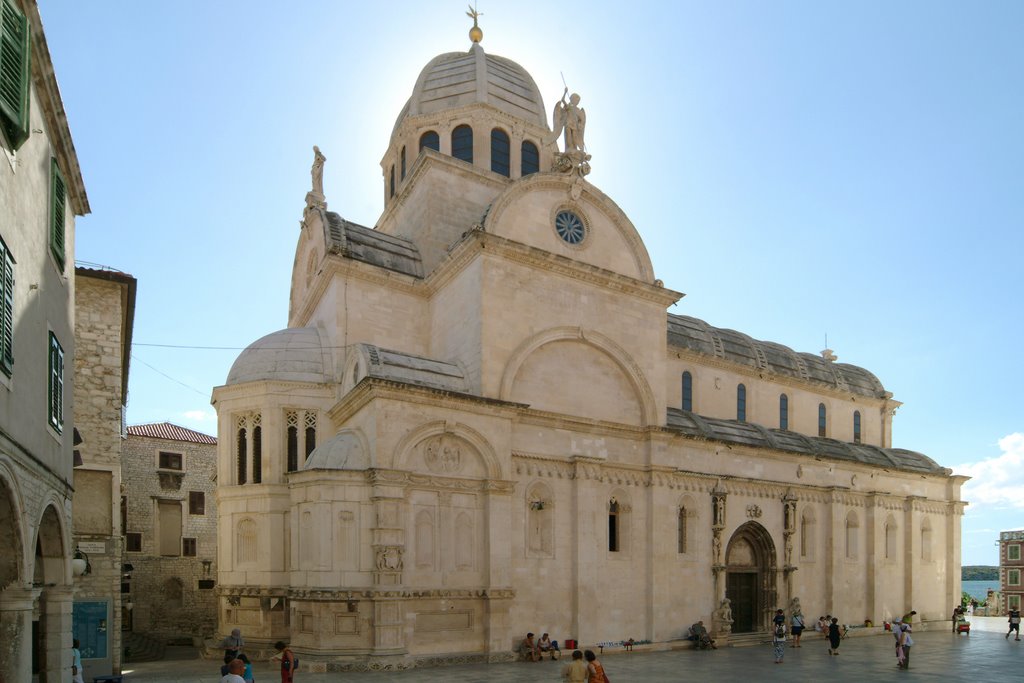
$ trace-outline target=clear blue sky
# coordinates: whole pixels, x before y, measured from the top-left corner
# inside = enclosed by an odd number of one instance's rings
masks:
[[[672,310],[811,353],[830,345],[844,361],[867,367],[905,404],[895,417],[894,445],[919,451],[976,479],[965,489],[964,564],[994,564],[996,531],[1024,527],[1024,426],[1020,263],[1024,249],[1024,40],[1024,2],[614,2],[481,0],[483,48],[521,63],[537,80],[549,108],[562,91],[561,73],[587,109],[593,182],[622,206],[646,241],[659,279],[688,295]],[[169,421],[214,434],[211,387],[222,384],[237,351],[163,347],[153,345],[241,347],[286,325],[290,271],[315,143],[326,153],[325,190],[331,210],[372,227],[383,205],[380,163],[393,123],[421,68],[437,53],[469,49],[466,0],[375,3],[304,1],[287,7],[267,0],[200,2],[40,0],[41,13],[94,213],[78,221],[77,258],[131,272],[139,281],[128,422]]]

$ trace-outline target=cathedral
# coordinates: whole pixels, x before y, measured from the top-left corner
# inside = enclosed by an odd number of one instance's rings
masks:
[[[316,148],[293,264],[287,328],[249,344],[212,397],[218,416],[218,631],[240,628],[253,649],[283,639],[306,661],[328,668],[380,668],[505,659],[528,630],[588,646],[631,638],[662,644],[685,637],[688,625],[702,619],[718,637],[766,631],[776,608],[843,615],[850,623],[880,622],[914,609],[923,622],[943,619],[960,595],[960,489],[964,480],[920,453],[891,447],[892,416],[899,404],[870,371],[837,361],[832,352],[804,353],[666,310],[683,296],[658,280],[641,235],[615,201],[587,180],[593,158],[585,143],[586,103],[567,90],[549,111],[531,75],[509,58],[486,54],[474,19],[470,50],[437,55],[421,70],[382,156],[384,208],[373,228],[356,224],[330,209],[322,187],[327,158]]]

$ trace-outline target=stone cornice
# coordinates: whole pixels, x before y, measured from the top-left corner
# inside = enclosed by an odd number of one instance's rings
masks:
[[[218,595],[225,597],[285,598],[292,600],[324,602],[390,599],[405,599],[508,600],[516,598],[516,589],[509,587],[452,589],[448,588],[410,588],[396,587],[388,589],[354,587],[349,589],[320,587],[303,588],[286,586],[270,586],[236,585],[221,583],[216,589]]]
[[[598,458],[580,456],[567,458],[513,450],[513,471],[516,476],[524,478],[580,479],[627,486],[660,487],[707,494],[718,483],[730,494],[751,498],[774,499],[781,500],[790,491],[798,501],[805,503],[835,503],[851,507],[876,507],[888,510],[903,510],[912,504],[914,509],[936,514],[962,514],[965,503],[961,501],[946,501],[902,496],[874,491],[868,492],[854,491],[840,487],[831,487],[722,475],[652,466],[638,466],[608,462]]]
[[[603,268],[571,259],[567,257],[486,232],[479,228],[468,232],[463,239],[451,248],[450,255],[427,279],[427,284],[435,292],[452,276],[445,271],[453,267],[455,273],[465,267],[464,261],[470,261],[478,254],[483,252],[548,273],[555,273],[572,280],[586,283],[611,291],[658,304],[666,308],[679,300],[683,294],[656,284],[647,283]]]
[[[472,413],[507,419],[513,417],[516,410],[524,408],[524,404],[419,386],[368,376],[361,381],[327,412],[329,418],[336,424],[343,424],[374,399],[392,400],[441,408],[455,409]]]
[[[85,215],[91,212],[78,160],[50,55],[40,16],[35,2],[25,2],[23,7],[31,35],[31,69],[36,92],[46,125],[49,141],[58,159],[66,181],[68,198],[75,215]]]
[[[297,390],[312,390],[327,398],[333,395],[334,391],[332,384],[305,382],[293,382],[277,380],[259,380],[229,385],[221,385],[213,388],[211,403],[215,405],[220,401],[249,398],[253,396],[282,395],[286,394],[291,398],[293,393]]]

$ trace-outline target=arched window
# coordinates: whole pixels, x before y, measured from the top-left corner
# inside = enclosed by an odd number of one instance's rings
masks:
[[[453,130],[451,135],[452,157],[471,163],[473,162],[473,132],[470,126],[464,124],[457,127]]]
[[[247,452],[247,431],[244,426],[240,426],[237,433],[237,448],[236,452],[237,464],[237,476],[236,483],[240,485],[246,483],[247,479],[247,464],[246,460]]]
[[[888,560],[895,560],[897,553],[897,526],[894,518],[890,515],[886,520],[885,531],[885,558]]]
[[[305,455],[307,459],[312,452],[316,447],[316,438],[317,416],[316,412],[312,411],[307,411],[305,415]]]
[[[529,141],[523,141],[521,147],[521,175],[525,176],[539,171],[539,155],[538,150],[535,144]]]
[[[680,505],[678,513],[677,549],[678,554],[685,554],[687,551],[687,521],[688,517],[686,508]]]
[[[689,371],[685,371],[682,375],[682,409],[688,411],[692,412],[693,408],[692,401],[692,376]]]
[[[608,510],[608,548],[609,552],[619,552],[621,547],[620,542],[620,506],[614,497],[609,501]]]
[[[293,417],[297,418],[294,412],[288,414],[289,423],[287,427],[287,472],[298,471],[298,437],[297,422],[292,422]]]
[[[922,522],[921,527],[921,559],[926,562],[932,561],[932,541],[933,533],[931,523],[929,519],[925,518]]]
[[[826,420],[826,408],[824,403],[820,403],[818,409],[818,437],[827,437]]]
[[[779,401],[779,428],[782,430],[788,430],[788,398],[786,394],[781,394]]]
[[[737,388],[737,420],[742,421],[746,421],[746,388],[744,384],[739,384]]]
[[[858,553],[859,527],[859,521],[855,512],[851,511],[847,516],[846,525],[846,550],[845,554],[847,559],[857,559]]]
[[[419,145],[420,149],[428,148],[439,152],[439,136],[437,132],[433,131],[427,131],[421,135]]]
[[[509,177],[510,175],[510,143],[508,135],[502,130],[496,128],[491,131],[491,170],[496,173]]]
[[[389,180],[389,197],[393,197],[395,193],[395,167],[392,165],[390,169]]]
[[[257,424],[253,429],[253,445],[252,443],[253,453],[252,480],[254,484],[260,484],[262,481],[262,427]]]
[[[247,518],[239,521],[236,530],[236,556],[238,564],[257,561],[258,553],[257,529],[255,521]]]
[[[809,560],[813,559],[814,525],[814,517],[811,508],[805,508],[801,516],[800,527],[800,557],[805,560]]]
[[[859,411],[854,412],[853,420],[854,442],[857,443],[861,443],[861,415]]]
[[[400,153],[400,177],[403,181],[406,174],[406,150],[405,146],[403,146]]]

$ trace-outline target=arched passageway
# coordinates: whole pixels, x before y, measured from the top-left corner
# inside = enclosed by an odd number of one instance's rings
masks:
[[[775,545],[766,529],[758,523],[751,521],[740,526],[731,537],[726,551],[726,596],[731,602],[733,620],[732,631],[736,633],[747,633],[767,630],[777,600],[776,573],[777,562]]]

